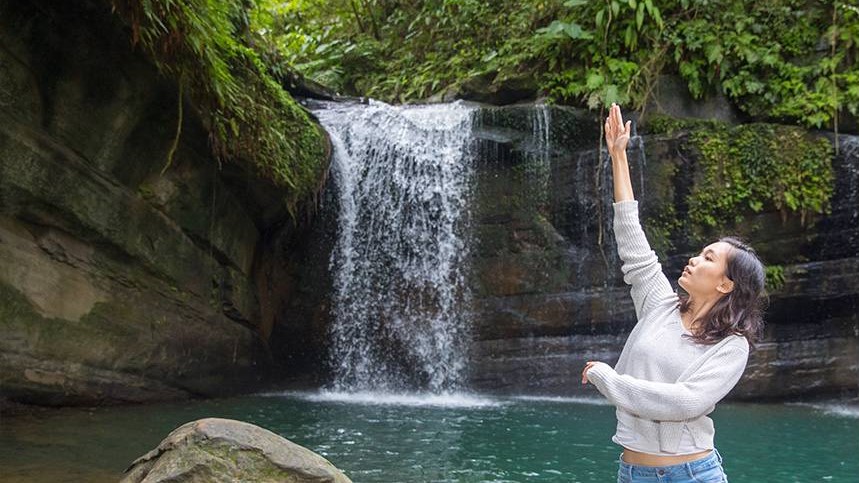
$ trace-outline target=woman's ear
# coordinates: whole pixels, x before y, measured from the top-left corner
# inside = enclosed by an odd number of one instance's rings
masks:
[[[715,288],[720,292],[724,294],[728,294],[732,291],[734,287],[734,283],[732,280],[725,278],[722,283]]]

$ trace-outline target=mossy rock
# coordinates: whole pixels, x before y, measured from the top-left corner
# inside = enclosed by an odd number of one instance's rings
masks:
[[[323,457],[276,434],[252,424],[228,419],[208,418],[187,423],[170,433],[156,448],[132,463],[121,483],[184,481],[189,482],[235,482],[350,483],[350,479]]]

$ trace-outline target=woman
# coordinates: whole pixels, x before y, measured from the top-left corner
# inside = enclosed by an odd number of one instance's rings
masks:
[[[612,162],[614,182],[614,228],[625,281],[630,285],[638,322],[629,335],[615,369],[602,362],[588,361],[582,373],[582,384],[591,383],[617,408],[617,431],[612,440],[623,447],[618,475],[618,483],[646,481],[697,482],[726,482],[727,478],[721,465],[722,459],[715,447],[713,422],[707,416],[739,380],[745,369],[749,351],[762,332],[760,300],[764,294],[764,267],[752,249],[734,238],[724,238],[707,246],[696,256],[690,258],[677,283],[686,293],[679,295],[673,291],[645,237],[639,222],[637,201],[634,200],[625,150],[630,136],[630,121],[624,125],[619,107],[613,104],[605,124],[605,135]]]

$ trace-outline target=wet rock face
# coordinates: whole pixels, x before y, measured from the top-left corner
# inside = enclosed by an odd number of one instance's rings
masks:
[[[349,483],[351,480],[324,458],[311,451],[260,427],[247,423],[227,419],[207,418],[188,423],[171,432],[156,448],[135,461],[126,471],[123,483],[184,481],[189,482],[282,482],[309,483]]]
[[[178,95],[174,86],[159,76],[155,68],[131,49],[127,34],[110,12],[108,2],[18,2],[1,0],[0,29],[5,47],[0,50],[0,341],[0,394],[3,398],[38,404],[89,404],[145,401],[232,392],[254,382],[267,355],[262,340],[272,330],[273,314],[260,308],[278,306],[289,293],[258,290],[280,272],[260,270],[261,260],[276,257],[274,245],[288,217],[279,191],[238,164],[220,166],[211,156],[206,133],[190,106],[186,106],[181,138],[172,165],[162,174],[176,130]]]
[[[589,393],[576,383],[585,360],[602,360],[614,364],[636,317],[622,278],[611,227],[611,165],[598,157],[598,122],[579,110],[525,106],[484,108],[476,132],[479,153],[472,212],[475,247],[473,251],[474,329],[470,370],[472,387],[489,392],[563,394]],[[833,161],[836,183],[832,212],[805,227],[797,219],[767,212],[748,217],[733,230],[751,241],[766,263],[784,266],[785,283],[771,294],[765,339],[750,359],[748,372],[731,395],[744,398],[785,397],[807,394],[854,394],[859,384],[859,285],[859,137],[840,136],[840,153]],[[664,271],[673,285],[689,256],[701,248],[690,240],[684,199],[694,178],[695,154],[683,135],[632,140],[629,156],[634,189],[641,206],[644,227],[663,264]],[[683,221],[680,229],[661,231],[667,213]]]
[[[692,96],[685,81],[678,75],[660,75],[656,80],[652,94],[647,107],[647,112],[656,112],[679,118],[716,119],[733,124],[742,121],[742,113],[721,93],[711,94],[697,99]]]
[[[477,139],[477,164],[472,211],[473,246],[471,286],[474,292],[473,335],[469,383],[473,388],[488,392],[566,395],[588,394],[576,381],[584,361],[617,359],[624,337],[635,322],[631,300],[623,287],[611,229],[611,197],[608,163],[598,158],[599,125],[587,111],[554,107],[521,105],[483,108],[474,131]]]
[[[537,81],[533,76],[526,73],[498,80],[497,72],[491,72],[470,78],[457,85],[447,87],[426,99],[424,103],[431,103],[450,102],[458,99],[497,105],[507,105],[536,99],[539,95],[539,90]]]

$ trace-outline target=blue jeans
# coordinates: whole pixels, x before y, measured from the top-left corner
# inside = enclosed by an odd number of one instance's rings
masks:
[[[618,483],[728,483],[727,477],[722,467],[722,457],[715,448],[710,454],[699,459],[675,465],[655,467],[630,464],[623,461],[622,457],[619,458]]]

